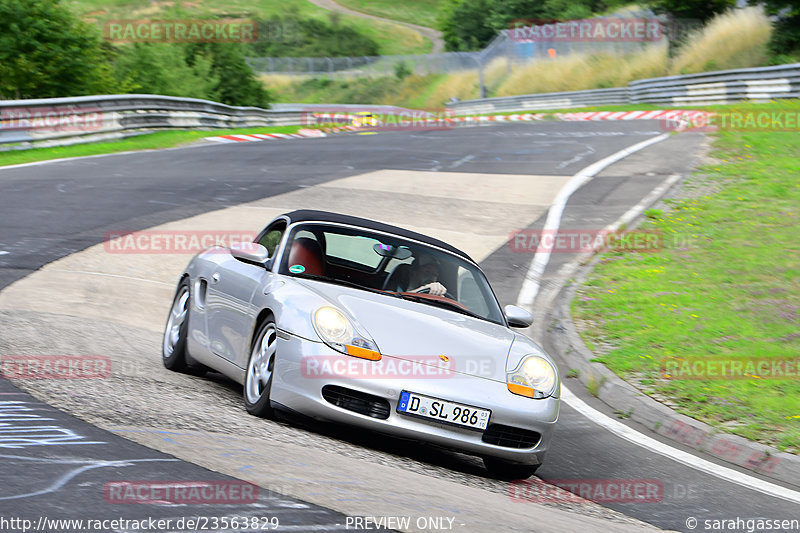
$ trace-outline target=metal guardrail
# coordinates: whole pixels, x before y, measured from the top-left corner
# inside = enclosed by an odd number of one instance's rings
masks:
[[[108,95],[67,98],[0,101],[0,150],[63,145],[122,138],[165,129],[198,129],[263,127],[301,124],[302,114],[301,109],[281,110],[269,110],[253,107],[236,107],[205,100],[153,95]]]
[[[628,103],[627,88],[613,88],[594,90],[548,93],[518,96],[489,98],[450,103],[446,107],[454,111],[456,115],[479,114],[501,112],[556,109],[578,107],[594,105],[612,105]]]
[[[111,95],[33,100],[16,100],[0,101],[0,151],[82,143],[121,138],[166,129],[229,129],[303,124],[303,114],[312,111],[340,110],[351,108],[387,113],[391,106],[369,106],[325,104],[276,104],[275,109],[269,110],[253,107],[236,107],[205,100],[153,95]],[[732,70],[632,81],[627,87],[482,99],[450,103],[447,108],[456,115],[482,114],[605,105],[647,103],[670,105],[722,104],[745,100],[760,101],[800,97],[800,63],[777,66]]]
[[[722,104],[744,100],[767,100],[775,98],[797,98],[800,91],[800,63],[783,65],[731,70],[639,80],[632,82],[628,85],[631,103],[648,103],[674,105]]]
[[[447,107],[458,115],[579,107],[601,105],[648,103],[663,105],[688,105],[725,104],[745,100],[760,101],[800,97],[800,63],[784,65],[710,72],[705,73],[638,80],[620,88],[536,94],[480,99],[451,103]]]

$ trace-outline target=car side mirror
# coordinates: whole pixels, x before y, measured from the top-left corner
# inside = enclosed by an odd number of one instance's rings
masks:
[[[237,243],[230,246],[231,255],[236,259],[245,262],[264,266],[269,260],[269,252],[263,245],[251,242],[249,243]]]
[[[504,313],[510,327],[521,328],[527,328],[532,324],[533,320],[532,314],[520,307],[513,305],[508,305],[504,307]]]

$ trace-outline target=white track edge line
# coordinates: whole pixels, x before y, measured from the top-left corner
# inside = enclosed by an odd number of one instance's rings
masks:
[[[587,404],[568,389],[562,385],[562,398],[568,405],[593,422],[614,434],[628,441],[685,465],[727,481],[732,482],[750,489],[795,503],[800,503],[800,492],[789,489],[709,461],[687,452],[680,450],[649,437],[596,410]]]
[[[665,133],[633,145],[604,158],[584,168],[574,175],[562,188],[556,196],[549,210],[542,232],[555,231],[559,228],[562,214],[567,202],[572,194],[583,184],[602,170],[614,163],[646,147],[669,138],[669,134]],[[539,291],[540,281],[550,258],[552,247],[544,247],[541,242],[527,271],[517,299],[517,305],[524,307],[532,306]]]

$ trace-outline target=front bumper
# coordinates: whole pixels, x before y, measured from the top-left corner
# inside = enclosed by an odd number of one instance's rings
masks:
[[[480,456],[489,456],[524,464],[540,464],[548,447],[553,429],[559,414],[559,398],[533,399],[515,395],[508,391],[505,383],[461,374],[404,375],[388,375],[365,377],[349,373],[346,365],[318,365],[320,361],[350,360],[356,359],[340,353],[319,342],[314,342],[284,333],[279,339],[271,393],[271,401],[308,416],[323,420],[345,423],[400,437],[433,443],[445,447]],[[540,437],[535,445],[523,448],[508,447],[484,442],[482,431],[447,425],[399,413],[396,409],[402,390],[491,410],[490,424],[498,424],[538,433]],[[389,403],[388,419],[375,418],[334,405],[323,397],[322,389],[327,386],[336,386],[382,398]],[[315,368],[324,367],[324,371],[309,373],[309,358],[315,359]]]

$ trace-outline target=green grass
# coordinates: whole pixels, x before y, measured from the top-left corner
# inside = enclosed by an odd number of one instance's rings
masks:
[[[290,11],[304,17],[328,20],[331,16],[331,12],[318,7],[305,0],[196,0],[192,2],[180,2],[181,17],[229,16],[233,18],[258,17],[266,19],[275,14],[284,14]],[[78,14],[86,20],[96,24],[101,28],[103,22],[114,19],[134,19],[157,18],[173,12],[172,2],[154,2],[150,0],[68,0],[67,4]],[[339,17],[342,22],[353,27],[362,34],[372,37],[380,45],[380,54],[427,54],[432,48],[432,43],[412,30],[396,24],[371,21],[357,17],[343,15]]]
[[[445,0],[405,0],[401,2],[390,0],[335,0],[340,4],[353,10],[386,18],[429,27],[436,28],[437,18],[445,4]]]
[[[423,108],[432,106],[426,105],[428,94],[447,76],[438,74],[421,76],[411,75],[399,81],[395,76],[340,80],[342,79],[330,80],[326,78],[305,78],[282,85],[271,83],[269,76],[264,76],[265,84],[275,95],[278,102],[307,103],[321,102],[335,104],[342,103],[381,104]],[[441,102],[437,107],[442,107]]]
[[[59,147],[39,148],[0,152],[0,166],[19,164],[55,159],[105,154],[118,152],[167,148],[183,145],[211,136],[235,134],[270,133],[294,133],[303,126],[281,126],[277,127],[203,131],[166,131],[142,135],[117,141],[101,142]]]
[[[622,377],[635,381],[653,396],[673,403],[680,412],[730,432],[800,454],[800,379],[675,380],[663,379],[659,371],[661,358],[764,358],[778,360],[796,359],[800,353],[800,245],[798,241],[800,218],[800,145],[796,131],[718,131],[712,156],[718,161],[699,170],[689,181],[687,187],[696,187],[697,197],[671,200],[662,214],[653,209],[642,229],[654,229],[665,235],[665,248],[658,253],[606,253],[572,304],[574,315],[594,325],[581,333],[587,341],[602,341],[615,347],[609,352],[597,358]],[[736,106],[737,110],[745,109],[800,112],[800,104],[792,103]]]

